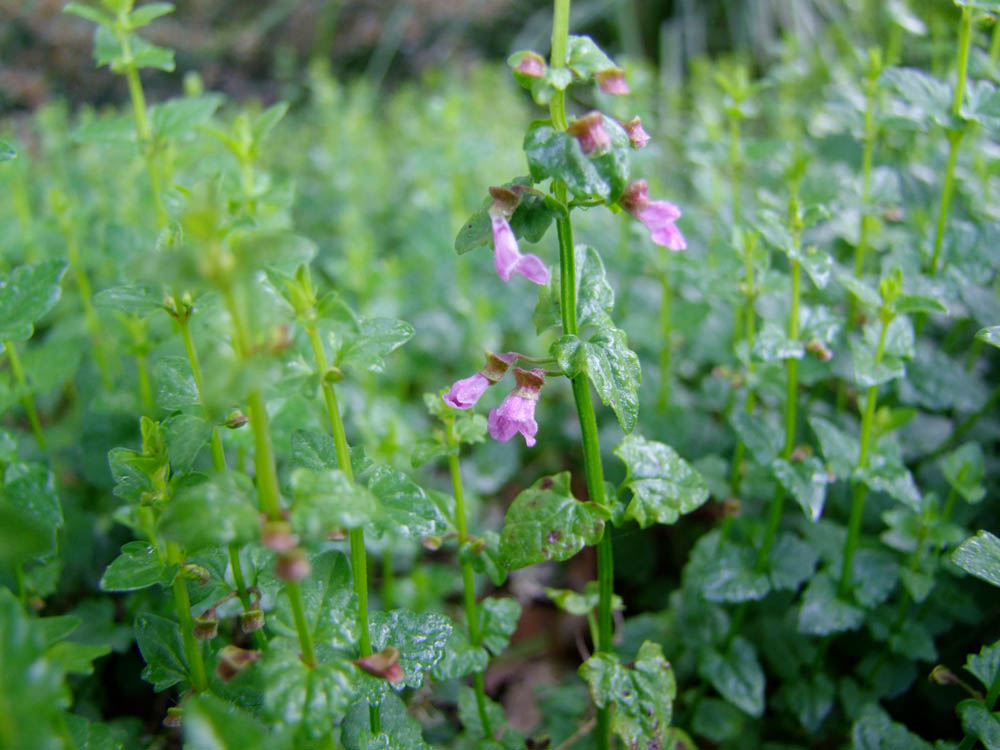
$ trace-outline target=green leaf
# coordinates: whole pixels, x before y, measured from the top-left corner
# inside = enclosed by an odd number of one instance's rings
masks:
[[[979,444],[972,442],[967,442],[944,456],[940,464],[944,476],[950,487],[960,494],[967,502],[974,504],[979,502],[985,497],[986,493],[983,483],[985,477],[984,458]]]
[[[166,2],[152,2],[144,5],[132,11],[128,17],[128,24],[130,29],[133,30],[144,27],[156,19],[174,11],[174,4]]]
[[[160,512],[156,529],[163,538],[182,544],[188,552],[235,543],[242,545],[258,538],[260,530],[260,519],[250,481],[245,475],[227,472],[213,475],[206,481],[184,487]]]
[[[876,352],[874,348],[863,342],[855,340],[851,342],[851,348],[855,380],[861,389],[881,385],[895,379],[904,377],[906,373],[905,365],[899,357],[889,354],[884,354],[880,362],[876,362]]]
[[[978,654],[970,654],[967,659],[965,667],[969,672],[976,676],[987,690],[991,687],[1000,668],[1000,640],[992,644],[983,646]]]
[[[487,697],[485,701],[485,708],[493,735],[487,740],[480,715],[475,691],[471,687],[463,685],[458,692],[458,717],[467,737],[477,740],[476,748],[499,750],[508,746],[520,750],[525,746],[523,737],[514,737],[515,733],[507,727],[507,717],[502,706]],[[502,742],[496,742],[493,738],[500,737],[502,732]],[[518,739],[516,745],[511,742]]]
[[[772,470],[781,484],[797,502],[810,520],[815,521],[821,516],[825,500],[826,488],[829,478],[823,465],[816,457],[808,457],[803,460],[791,462],[780,458],[772,462]]]
[[[0,163],[1,163],[13,160],[17,158],[17,153],[11,145],[4,141],[0,141]]]
[[[745,730],[746,719],[745,714],[725,701],[715,698],[705,698],[698,703],[693,720],[692,729],[698,735],[703,736],[716,743],[720,743],[738,738]]]
[[[577,244],[575,248],[575,267],[577,279],[577,311],[578,325],[581,329],[590,326],[598,328],[612,328],[613,324],[610,315],[614,306],[614,292],[607,280],[604,264],[596,250],[586,245]],[[560,281],[560,270],[556,268],[548,286],[542,289],[533,316],[533,321],[537,331],[541,333],[551,328],[561,326],[561,318],[559,297]]]
[[[863,469],[858,469],[855,473],[855,477],[866,484],[872,490],[878,492],[884,492],[914,510],[920,510],[922,503],[922,497],[910,471],[903,466],[897,459],[877,454],[872,458],[871,465]]]
[[[338,364],[347,367],[354,368],[360,372],[367,371],[382,372],[385,366],[384,358],[411,338],[414,333],[413,327],[404,321],[387,318],[373,318],[361,320],[357,335],[346,343],[339,353]]]
[[[789,682],[783,685],[777,696],[781,702],[785,704],[809,733],[815,734],[832,709],[836,692],[834,684],[827,675],[819,673]]]
[[[878,292],[867,284],[857,279],[852,275],[845,272],[837,272],[836,277],[837,281],[843,286],[864,305],[871,309],[876,309],[880,308],[882,301],[881,297]]]
[[[452,527],[440,509],[420,486],[397,469],[377,463],[366,457],[362,449],[356,448],[351,451],[352,465],[356,482],[366,487],[378,501],[380,513],[373,526],[378,533],[387,533],[417,539],[443,535]]]
[[[753,350],[754,356],[765,362],[779,361],[789,359],[800,359],[804,356],[805,350],[801,341],[789,339],[784,331],[778,326],[772,323],[766,323],[756,339]]]
[[[994,13],[1000,13],[1000,0],[954,0],[956,6],[967,7]]]
[[[39,464],[12,464],[7,467],[4,478],[5,482],[0,489],[0,509],[16,528],[30,529],[26,538],[16,540],[13,545],[34,558],[56,551],[56,534],[63,524],[62,509],[52,476],[46,467]]]
[[[67,266],[61,259],[29,265],[18,266],[0,279],[0,342],[12,341],[16,342],[28,340],[32,336],[36,322],[53,308],[61,295],[61,280]]]
[[[948,308],[936,299],[921,295],[903,294],[897,298],[893,305],[894,311],[898,314],[948,314]]]
[[[344,723],[341,740],[345,750],[431,750],[431,747],[424,742],[420,723],[408,714],[406,705],[399,697],[390,693],[382,698],[377,710],[380,718],[380,732],[372,735],[368,702],[358,701],[351,709]]]
[[[932,746],[916,735],[910,732],[901,724],[893,722],[881,707],[874,703],[865,706],[852,728],[852,750],[932,750]]]
[[[191,696],[185,701],[183,719],[184,747],[188,750],[291,750],[292,745],[290,733],[273,731],[252,714],[209,693],[202,693]]]
[[[1000,348],[1000,326],[991,326],[979,330],[976,335],[976,339],[980,340],[992,346]]]
[[[91,722],[76,714],[65,714],[64,717],[74,750],[123,750],[122,732],[105,724],[97,722]]]
[[[44,553],[51,548],[52,531],[35,519],[27,517],[18,510],[5,503],[0,503],[0,566],[9,567],[26,562]]]
[[[62,709],[68,708],[70,695],[64,684],[58,665],[44,657],[45,646],[41,629],[25,614],[16,598],[5,588],[0,588],[0,693],[4,698],[4,721],[0,726],[0,746],[7,748],[56,749],[64,747],[65,732]]]
[[[988,531],[980,530],[975,536],[967,539],[956,549],[951,558],[953,563],[970,574],[1000,588],[1000,539]]]
[[[208,94],[196,97],[175,98],[154,106],[150,113],[150,121],[155,137],[166,140],[176,140],[196,130],[199,126],[208,121],[223,102],[223,97],[219,94]]]
[[[160,692],[174,685],[188,680],[188,674],[180,630],[174,621],[149,613],[143,613],[136,617],[134,629],[136,641],[146,665],[141,678],[153,684],[154,691]]]
[[[168,72],[173,72],[175,64],[173,51],[150,43],[138,35],[130,33],[131,58],[136,67],[140,69],[149,67]],[[120,43],[108,26],[100,26],[95,34],[94,53],[95,66],[100,67],[107,64],[114,72],[125,73],[127,62]]]
[[[517,627],[521,612],[521,605],[514,598],[504,598],[486,597],[479,602],[480,631],[483,645],[497,657],[509,646],[510,639]]]
[[[531,177],[518,177],[502,186],[519,194],[519,201],[509,221],[512,230],[517,238],[534,243],[542,240],[557,211],[550,205],[545,196],[534,190],[524,190],[532,185]],[[457,235],[454,246],[457,253],[461,255],[482,246],[493,247],[492,223],[489,212],[495,202],[491,195],[484,199],[480,209],[467,220]]]
[[[617,69],[618,67],[600,48],[591,37],[583,35],[569,35],[567,45],[567,65],[578,77],[584,80],[588,80],[597,73],[604,71]]]
[[[200,405],[200,399],[193,375],[187,359],[182,357],[169,356],[158,359],[155,364],[153,374],[156,390],[156,400],[159,407],[168,411],[180,410],[187,407]]]
[[[856,629],[861,625],[864,619],[864,610],[857,606],[841,599],[837,596],[836,585],[829,573],[823,572],[813,577],[804,593],[798,619],[798,628],[801,633],[823,636]]]
[[[708,600],[714,602],[742,602],[762,599],[771,590],[768,575],[755,569],[756,553],[749,546],[728,540],[721,545],[718,530],[704,535],[695,543],[684,571],[685,582],[696,589]]]
[[[725,653],[712,649],[707,649],[699,655],[698,671],[700,675],[712,684],[722,697],[751,716],[759,717],[763,714],[765,677],[752,644],[741,636],[736,636]]]
[[[94,295],[93,301],[96,308],[112,310],[141,317],[145,317],[163,310],[163,295],[153,285],[143,284],[132,284],[112,287],[103,290]]]
[[[109,645],[103,644],[87,644],[63,641],[52,645],[46,652],[46,658],[58,666],[60,670],[68,674],[82,675],[86,676],[93,673],[93,661],[110,653],[111,649]]]
[[[62,8],[63,12],[78,16],[93,23],[101,26],[112,27],[116,20],[110,15],[99,9],[92,7],[81,2],[71,2]]]
[[[771,583],[774,589],[795,591],[804,582],[812,576],[819,558],[818,551],[790,533],[782,533],[777,538],[769,559]]]
[[[236,262],[236,270],[243,275],[251,275],[268,266],[297,267],[309,263],[315,257],[317,249],[314,243],[307,238],[285,230],[271,229],[249,229],[240,232],[234,236],[230,243]]]
[[[881,80],[887,87],[898,91],[910,106],[905,115],[924,128],[926,119],[931,119],[946,128],[950,123],[949,110],[951,102],[951,87],[926,72],[913,68],[892,67],[885,70],[882,74]]]
[[[162,425],[169,461],[174,474],[185,474],[190,472],[195,460],[203,447],[210,441],[213,430],[213,426],[200,417],[188,414],[178,414],[163,421]]]
[[[803,268],[807,273],[815,286],[819,289],[825,288],[831,277],[833,265],[833,259],[829,254],[811,245],[805,252],[799,253],[799,259]]]
[[[565,132],[558,131],[547,121],[536,121],[529,127],[524,140],[524,150],[527,157],[532,180],[537,183],[550,178],[564,181],[575,198],[582,201],[599,200],[614,204],[620,198],[628,182],[628,171],[630,143],[627,135],[618,123],[604,115],[603,126],[611,141],[610,146],[602,152],[596,151],[589,156],[583,153],[579,141]]]
[[[437,682],[445,682],[451,680],[460,679],[468,675],[485,670],[489,662],[489,654],[483,647],[473,647],[470,643],[467,635],[462,628],[454,628],[444,646],[440,660],[435,664],[431,671],[432,678]]]
[[[105,591],[133,591],[156,585],[168,586],[176,574],[176,566],[167,565],[156,548],[147,542],[134,541],[125,544],[121,549],[121,554],[108,565],[100,581],[100,588]]]
[[[1000,718],[997,714],[990,711],[978,700],[969,700],[959,702],[956,710],[961,718],[963,728],[967,734],[980,740],[987,750],[1000,750]]]
[[[771,464],[781,450],[781,435],[763,420],[748,414],[741,410],[734,410],[729,419],[730,423],[738,435],[740,439],[747,447],[758,463],[766,466]]]
[[[454,627],[451,621],[443,615],[431,612],[417,613],[407,610],[396,609],[389,611],[377,611],[371,614],[370,630],[373,651],[377,652],[389,646],[395,646],[400,652],[399,663],[404,675],[403,683],[408,687],[419,688],[423,683],[425,673],[432,669],[442,657],[444,647]]]
[[[626,465],[627,472],[623,485],[631,490],[633,496],[625,511],[626,518],[635,520],[643,529],[654,523],[669,525],[676,522],[679,517],[700,507],[708,498],[709,494],[707,485],[703,477],[685,461],[668,445],[647,439],[636,434],[626,435],[614,452]]]
[[[592,502],[579,502],[571,493],[569,471],[550,477],[543,477],[516,497],[507,512],[500,542],[500,553],[509,569],[514,570],[548,560],[566,560],[580,551],[584,546],[597,544],[604,532],[604,523],[609,517],[608,511]]]
[[[335,443],[329,434],[299,429],[293,433],[291,440],[293,464],[317,471],[321,471],[329,469],[339,469]]]
[[[830,467],[838,478],[846,478],[850,477],[859,461],[860,447],[858,440],[842,431],[831,422],[821,417],[815,416],[809,416],[809,423],[821,446],[823,455]]]
[[[340,723],[347,712],[357,701],[356,683],[358,671],[351,663],[343,659],[326,660],[314,667],[307,666],[293,648],[277,648],[272,644],[256,667],[263,686],[263,706],[265,715],[280,724],[298,728],[298,733],[313,739],[324,737],[329,733],[331,726]]]
[[[324,540],[329,538],[330,532],[339,529],[353,529],[362,527],[376,515],[376,500],[366,488],[350,482],[342,472],[336,469],[317,470],[302,468],[295,468],[290,479],[294,501],[291,516],[292,527],[305,540]]]
[[[500,537],[495,531],[487,530],[477,537],[466,541],[459,549],[460,560],[463,564],[467,562],[471,564],[476,572],[487,575],[496,586],[501,586],[506,581],[508,570],[505,561],[500,553]]]
[[[603,403],[613,409],[624,432],[629,433],[634,429],[638,416],[638,388],[641,381],[641,373],[639,359],[635,352],[628,348],[627,336],[622,330],[615,328],[600,329],[586,342],[573,335],[565,335],[552,344],[551,353],[568,377],[572,378],[582,372],[586,373]]]
[[[578,616],[585,616],[593,613],[599,603],[599,585],[597,581],[588,581],[582,593],[567,589],[545,588],[545,593],[557,607],[570,614]],[[624,603],[620,596],[612,595],[612,608],[616,611],[624,610]]]
[[[627,667],[621,664],[615,655],[603,652],[594,655],[581,665],[578,671],[582,679],[588,683],[595,705],[602,708],[613,706],[612,729],[628,747],[652,746],[665,747],[662,743],[672,718],[672,705],[676,695],[676,683],[672,668],[665,659],[659,644],[646,640],[639,649],[633,666]]]

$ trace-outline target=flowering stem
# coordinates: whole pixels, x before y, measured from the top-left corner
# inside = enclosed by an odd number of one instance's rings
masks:
[[[26,413],[38,446],[43,451],[47,451],[47,445],[33,398],[28,389],[27,377],[13,341],[5,341],[2,346],[7,352],[12,372],[19,388],[24,392],[21,401]]]
[[[172,586],[182,639],[190,669],[190,674],[192,689],[196,692],[204,692],[207,688],[207,676],[200,646],[194,636],[190,601],[184,577],[178,574],[174,579]],[[183,565],[183,556],[179,547],[176,543],[168,542],[166,546],[167,562],[172,565]]]
[[[841,576],[838,592],[839,596],[846,597],[851,588],[851,568],[854,555],[858,546],[865,503],[867,495],[867,485],[860,481],[855,481],[852,491],[852,502],[848,524],[848,533],[845,543]],[[865,408],[862,417],[860,450],[857,469],[864,470],[869,464],[875,411],[877,400],[877,385],[873,385],[868,388]],[[884,352],[888,326],[892,318],[891,313],[883,311],[881,318],[881,329],[875,359],[876,368],[881,363]]]
[[[320,372],[323,396],[326,405],[339,468],[349,482],[354,482],[350,451],[333,383],[327,379],[326,375],[330,368],[323,343],[314,324],[306,324],[305,329],[310,340],[316,364]],[[363,529],[349,529],[349,543],[354,589],[358,600],[359,648],[361,657],[372,656],[368,606],[367,559]],[[373,734],[380,731],[379,706],[369,706],[370,727]]]
[[[458,455],[459,445],[454,433],[454,419],[445,419],[447,445],[451,448],[448,458],[449,470],[456,504],[455,511],[455,520],[460,551],[468,537],[467,520],[463,488]],[[476,649],[482,645],[482,636],[476,599],[474,573],[471,562],[459,555],[464,591],[464,600],[470,644]],[[493,739],[493,733],[487,710],[483,672],[477,672],[474,676],[474,688],[478,711],[484,734],[487,739]]]
[[[756,296],[753,256],[757,241],[756,235],[749,234],[744,236],[743,245],[746,291],[746,301],[744,305],[744,328],[747,351],[747,379],[744,412],[749,415],[754,414],[756,397],[750,377],[755,372],[755,365],[752,355],[755,342],[755,316],[754,303]],[[731,494],[735,497],[739,496],[742,477],[742,466],[746,451],[746,444],[741,439],[736,445],[730,479]],[[725,541],[732,523],[733,515],[728,513],[723,524],[721,540]]]
[[[949,154],[940,204],[934,244],[934,249],[929,268],[931,273],[937,273],[954,183],[954,175],[959,147],[965,132],[965,126],[957,130],[949,128],[947,132],[949,143]],[[967,80],[968,61],[971,44],[972,8],[965,5],[962,10],[960,26],[957,68],[957,79],[951,111],[954,120],[960,117]]]

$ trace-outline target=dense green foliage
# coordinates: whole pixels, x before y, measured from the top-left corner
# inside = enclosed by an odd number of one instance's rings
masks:
[[[806,47],[790,36],[759,76],[741,59],[698,62],[683,89],[636,62],[625,66],[631,96],[614,95],[622,70],[587,37],[566,36],[569,2],[557,0],[553,56],[512,55],[509,69],[438,73],[386,95],[362,81],[343,85],[318,64],[301,74],[304,102],[294,110],[233,103],[187,79],[185,96],[148,105],[141,70],[174,70],[174,54],[142,36],[170,4],[107,0],[66,7],[96,25],[94,60],[128,85],[132,109],[73,112],[54,102],[0,142],[0,346],[0,749],[67,748],[580,748],[1000,748],[999,553],[995,491],[1000,323],[997,144],[1000,140],[1000,2],[861,3]],[[507,353],[488,359],[471,410],[449,406],[487,350]],[[659,200],[654,220],[638,180],[681,205],[680,220]],[[637,114],[653,138],[645,148],[629,122]],[[517,240],[506,272],[501,250]]]

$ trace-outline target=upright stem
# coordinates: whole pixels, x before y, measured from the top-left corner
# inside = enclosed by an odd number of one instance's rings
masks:
[[[30,392],[26,374],[16,348],[15,341],[5,341],[2,346],[7,352],[13,375],[20,389],[24,391],[21,402],[29,421],[38,447],[43,451],[47,451],[47,444],[33,398]]]
[[[871,199],[871,189],[874,147],[876,138],[875,111],[877,88],[877,67],[873,65],[866,83],[866,100],[864,146],[862,164],[862,208],[859,226],[859,238],[855,253],[854,276],[859,279],[863,276],[865,256],[868,248],[870,225],[869,206]],[[857,299],[852,295],[849,304],[848,324],[853,325],[857,317]]]
[[[755,371],[755,365],[752,355],[755,342],[755,315],[754,304],[756,296],[753,256],[757,241],[756,235],[750,235],[743,240],[746,293],[747,298],[743,308],[744,322],[744,336],[747,348],[747,379],[744,411],[748,416],[754,413],[756,396],[750,377]],[[746,444],[740,439],[735,448],[730,478],[730,488],[733,496],[738,497],[742,480],[742,465],[746,452]],[[731,528],[733,515],[729,513],[723,523],[721,541],[725,541]]]
[[[670,381],[672,325],[672,291],[668,269],[665,263],[660,273],[661,295],[660,323],[662,342],[660,354],[660,383],[658,395],[658,408],[664,412],[668,406],[670,390]]]
[[[153,397],[151,384],[149,375],[147,358],[145,354],[140,353],[135,355],[135,359],[137,371],[137,377],[139,382],[140,396],[143,407],[144,413],[151,416],[155,411],[155,401]]]
[[[453,420],[446,420],[446,432],[448,444],[453,450],[448,457],[449,471],[456,503],[455,517],[460,550],[468,538],[466,509],[458,455],[459,444],[455,437]],[[465,610],[470,643],[475,649],[482,645],[482,634],[480,626],[475,590],[474,573],[471,563],[460,555],[460,565],[463,582]],[[474,688],[478,712],[486,739],[493,739],[493,730],[488,716],[483,674],[479,672],[474,675]]]
[[[949,154],[940,205],[933,253],[929,269],[932,274],[937,272],[953,189],[955,167],[957,162],[957,152],[966,129],[964,125],[960,130],[948,129]],[[960,116],[967,80],[968,61],[971,44],[972,8],[967,6],[962,9],[960,26],[956,84],[951,111],[953,118],[957,120]]]
[[[602,506],[607,506],[596,419],[587,374],[581,373],[572,379],[572,388],[581,429],[587,490],[590,500]],[[567,212],[557,218],[560,261],[560,306],[564,334],[574,335],[578,334],[575,261],[571,220]],[[606,527],[603,536],[597,546],[599,594],[597,651],[609,653],[613,650],[612,636],[613,552],[610,530]],[[554,0],[551,67],[565,66],[569,30],[570,0]],[[597,708],[597,743],[599,750],[608,750],[612,745],[609,708]],[[566,130],[565,101],[561,91],[556,93],[549,104],[554,127],[559,130]],[[567,202],[567,188],[564,182],[556,182],[553,187],[556,199],[565,206]]]
[[[71,222],[65,211],[59,211],[59,223],[66,238],[67,258],[75,280],[80,297],[95,359],[104,389],[109,392],[114,385],[102,342],[101,324],[92,302],[92,290],[89,279],[80,257],[78,240]]]
[[[324,347],[316,327],[306,323],[305,329],[310,340],[316,364],[321,376],[321,386],[326,405],[339,468],[348,480],[353,483],[354,479],[349,447],[333,383],[325,377],[330,368]],[[362,657],[372,656],[368,606],[367,558],[363,528],[349,530],[349,544],[354,588],[358,600],[359,640],[359,649]],[[379,706],[370,706],[369,711],[371,732],[376,733],[380,730]]]
[[[850,593],[853,558],[859,541],[868,486],[861,481],[855,481],[852,490],[852,501],[848,524],[848,533],[845,543],[841,576],[838,592],[838,596],[845,597]],[[868,387],[865,408],[862,417],[860,450],[857,469],[862,470],[867,468],[869,464],[873,433],[874,416],[877,400],[877,385]],[[876,352],[875,362],[877,367],[881,362],[884,352],[887,330],[892,317],[883,312],[879,340]]]
[[[193,690],[198,693],[207,690],[207,676],[199,642],[194,638],[190,599],[188,594],[184,577],[177,574],[172,585],[183,643],[191,672],[190,676]],[[183,565],[183,556],[177,544],[169,541],[166,546],[167,560],[172,565]]]

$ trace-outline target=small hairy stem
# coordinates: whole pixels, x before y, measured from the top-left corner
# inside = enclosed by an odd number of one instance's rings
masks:
[[[172,586],[182,639],[190,669],[191,687],[196,692],[204,692],[207,688],[207,676],[200,646],[194,635],[190,599],[188,594],[184,577],[179,575],[174,578]],[[180,549],[176,543],[168,542],[166,546],[167,560],[171,565],[182,565],[184,561]]]
[[[30,392],[26,374],[19,356],[17,352],[15,343],[11,341],[5,341],[3,347],[7,353],[13,375],[19,388],[24,391],[21,402],[26,414],[39,449],[43,451],[47,451],[47,445],[33,397]]]
[[[848,533],[845,543],[841,576],[838,591],[839,596],[846,597],[851,589],[851,568],[860,537],[865,502],[867,497],[867,485],[857,480],[852,487],[852,500],[848,524]],[[868,388],[864,412],[862,418],[860,451],[857,469],[862,470],[868,467],[873,436],[874,417],[877,400],[878,387],[873,385]],[[883,313],[880,333],[875,360],[876,366],[881,363],[884,353],[887,330],[892,318],[889,314]]]

